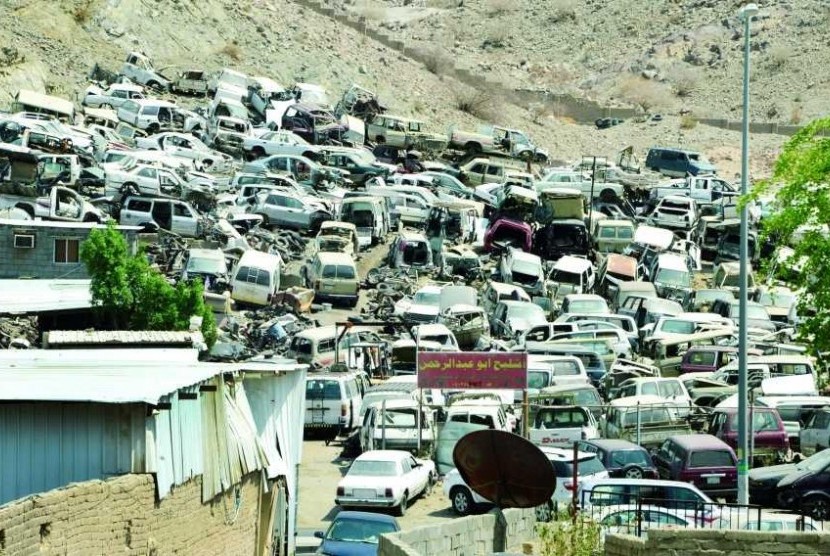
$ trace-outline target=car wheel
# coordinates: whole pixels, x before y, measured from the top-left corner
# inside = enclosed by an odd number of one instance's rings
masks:
[[[408,497],[406,491],[402,497],[401,502],[397,509],[397,516],[403,517],[406,513],[408,501]]]
[[[252,152],[253,158],[256,159],[261,158],[265,156],[265,150],[261,147],[254,147],[251,152]]]
[[[604,202],[613,202],[616,200],[617,196],[613,189],[607,188],[601,191],[599,195],[600,200]]]
[[[551,521],[553,516],[553,510],[552,503],[549,501],[545,503],[540,505],[535,508],[535,513],[537,522],[541,522],[545,523]]]
[[[644,475],[643,469],[638,466],[634,465],[630,465],[623,469],[623,477],[631,479],[643,479]]]
[[[802,506],[803,511],[816,520],[823,521],[830,518],[830,500],[821,496],[816,495],[808,497],[803,503]]]
[[[139,195],[139,191],[138,186],[134,183],[129,182],[124,184],[123,183],[121,190],[123,194],[128,195]]]
[[[472,511],[474,504],[470,491],[463,487],[454,487],[450,493],[450,498],[453,510],[460,516],[464,516],[469,515]]]

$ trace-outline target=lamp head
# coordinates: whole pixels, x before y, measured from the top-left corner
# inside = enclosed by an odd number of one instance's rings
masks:
[[[751,3],[744,6],[739,12],[739,16],[741,20],[748,20],[755,16],[760,12],[758,7],[756,3]]]

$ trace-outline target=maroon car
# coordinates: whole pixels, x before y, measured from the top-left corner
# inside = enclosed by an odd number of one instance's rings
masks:
[[[769,407],[752,407],[753,460],[764,465],[784,462],[790,454],[790,447],[788,435],[783,422],[777,410]],[[738,429],[737,408],[716,408],[710,416],[708,432],[724,441],[734,449],[737,449]]]
[[[737,348],[726,346],[691,346],[684,356],[681,362],[680,369],[680,374],[695,372],[713,372],[737,359]]]
[[[526,252],[531,252],[531,248],[533,233],[531,226],[528,223],[508,218],[502,217],[493,221],[487,229],[484,236],[484,247],[485,251],[491,251],[496,243],[508,244],[521,249]]]
[[[680,481],[690,483],[714,499],[723,498],[730,502],[737,498],[737,458],[732,448],[722,440],[710,434],[685,434],[672,436],[666,439],[658,450],[652,457],[661,479]]]

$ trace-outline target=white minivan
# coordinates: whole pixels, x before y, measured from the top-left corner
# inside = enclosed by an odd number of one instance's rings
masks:
[[[236,266],[231,283],[231,297],[238,302],[254,305],[269,305],[273,297],[278,291],[280,284],[280,273],[283,266],[283,260],[279,254],[270,254],[252,249],[244,252]]]

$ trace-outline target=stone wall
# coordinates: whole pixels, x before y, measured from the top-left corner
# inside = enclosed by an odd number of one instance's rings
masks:
[[[73,484],[0,507],[0,554],[18,556],[52,554],[59,555],[102,554],[148,555],[180,554],[253,556],[256,552],[260,508],[261,474],[253,473],[243,478],[238,493],[233,489],[205,504],[201,504],[201,477],[197,477],[172,491],[167,497],[156,503],[154,477],[146,474],[132,474],[101,481],[91,481]]]
[[[421,527],[381,537],[378,554],[382,556],[430,556],[434,555],[451,556],[469,556],[481,554],[490,554],[495,550],[494,541],[496,522],[496,514],[492,512],[484,515],[470,516]],[[534,528],[536,522],[534,509],[511,509],[503,511],[507,522],[507,547],[515,546],[535,538]]]
[[[709,556],[766,556],[772,554],[779,556],[813,556],[830,554],[830,533],[768,532],[680,529],[682,530],[650,530],[646,540],[623,535],[610,535],[606,537],[605,548],[605,556],[676,556],[698,554],[705,554]]]

